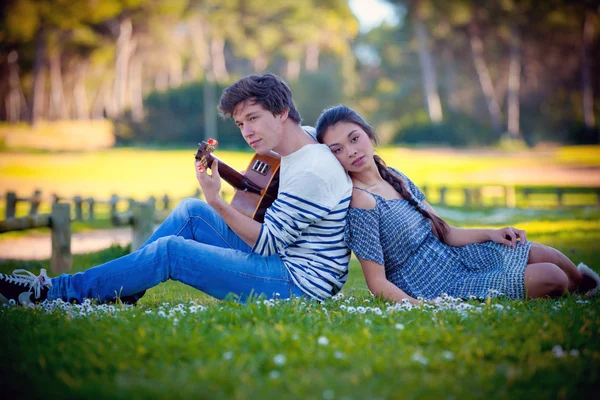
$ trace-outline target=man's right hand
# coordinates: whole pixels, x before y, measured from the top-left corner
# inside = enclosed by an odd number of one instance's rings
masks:
[[[210,168],[212,173],[209,175],[206,170],[199,161],[195,161],[196,176],[207,202],[211,205],[220,199],[221,181],[218,169],[218,160],[215,158]]]

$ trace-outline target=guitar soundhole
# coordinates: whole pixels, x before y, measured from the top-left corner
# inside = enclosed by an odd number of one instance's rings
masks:
[[[266,163],[260,160],[255,160],[254,164],[251,166],[252,170],[262,175],[266,175],[270,168],[269,164]]]

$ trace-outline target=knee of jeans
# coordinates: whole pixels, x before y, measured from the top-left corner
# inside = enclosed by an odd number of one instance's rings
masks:
[[[204,215],[207,213],[213,212],[213,209],[204,201],[199,199],[193,198],[187,198],[183,200],[178,206],[187,216],[194,215],[192,216]]]

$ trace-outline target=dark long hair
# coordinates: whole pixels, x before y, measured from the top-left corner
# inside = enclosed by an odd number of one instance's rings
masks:
[[[288,85],[280,77],[269,73],[260,75],[251,75],[241,79],[225,89],[222,94],[218,108],[220,113],[224,117],[232,117],[236,106],[243,101],[249,100],[255,104],[261,104],[263,108],[270,111],[273,115],[277,115],[289,109],[288,117],[299,124],[303,121],[294,104],[291,91]]]
[[[390,169],[386,165],[382,158],[378,155],[374,155],[374,160],[377,166],[380,176],[391,185],[394,189],[426,218],[431,220],[436,236],[445,243],[449,228],[448,224],[443,220],[437,216],[429,212],[414,199],[407,187],[407,183]],[[374,144],[378,143],[377,137],[371,126],[355,111],[348,107],[340,105],[328,109],[323,112],[319,118],[316,125],[317,140],[323,144],[323,138],[328,128],[340,122],[352,123],[361,127]]]

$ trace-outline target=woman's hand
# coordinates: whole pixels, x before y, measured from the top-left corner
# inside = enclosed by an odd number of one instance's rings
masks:
[[[520,243],[523,244],[527,243],[526,231],[520,230],[513,227],[507,227],[491,231],[489,237],[490,240],[496,243],[503,244],[514,248],[517,244],[517,239],[520,239]]]
[[[221,181],[218,169],[218,162],[216,158],[211,165],[211,175],[208,174],[206,170],[199,161],[195,162],[196,177],[201,187],[207,202],[207,203],[211,204],[217,201],[220,197]]]

